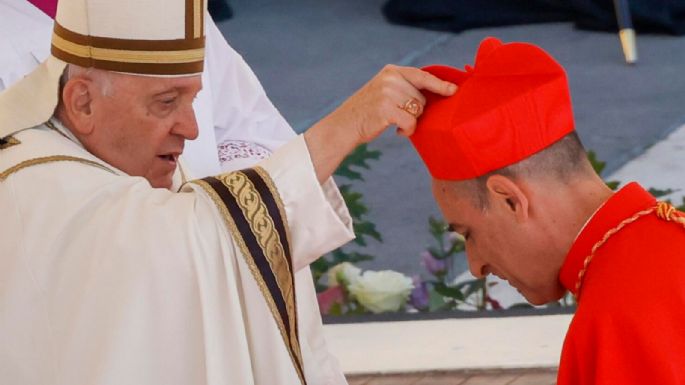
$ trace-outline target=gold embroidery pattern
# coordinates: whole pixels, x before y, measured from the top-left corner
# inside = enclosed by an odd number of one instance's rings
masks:
[[[254,167],[253,170],[260,176],[267,186],[270,192],[270,194],[276,202],[280,215],[282,219],[286,234],[286,238],[289,240],[293,239],[290,233],[290,228],[287,221],[287,217],[284,208],[285,206],[282,201],[280,194],[268,173],[261,167]],[[291,335],[294,340],[293,343],[299,344],[299,332],[296,327],[297,323],[297,311],[296,313],[297,305],[296,296],[293,294],[293,305],[295,310],[292,314],[295,318],[295,323],[291,318]],[[288,242],[290,248],[289,253],[292,257],[292,244]],[[299,347],[297,352],[300,352]],[[286,261],[286,268],[288,265]],[[301,357],[300,358],[300,362],[302,362]],[[294,280],[294,274],[292,279]]]
[[[0,183],[6,179],[11,175],[24,169],[34,166],[48,163],[59,162],[76,162],[96,167],[115,174],[117,173],[108,167],[96,162],[86,159],[70,156],[58,156],[51,156],[31,159],[22,162],[0,173]]]
[[[227,226],[243,255],[246,262],[268,305],[285,344],[290,347],[288,351],[296,371],[302,383],[305,384],[304,374],[300,370],[302,361],[301,350],[297,336],[296,309],[295,304],[294,283],[279,236],[265,206],[251,181],[242,172],[231,172],[216,177],[233,195],[250,225],[253,233],[268,260],[286,304],[287,311],[290,322],[290,341],[285,326],[279,315],[279,311],[261,274],[253,259],[249,258],[251,254],[224,202],[210,184],[202,180],[195,180],[190,182],[200,186],[208,194],[219,210]],[[280,197],[275,198],[282,216],[285,220],[284,211]],[[263,170],[260,175],[267,176],[264,180],[273,185],[270,178]],[[285,289],[282,284],[288,285]]]
[[[11,136],[9,136],[4,138],[0,139],[0,150],[3,150],[13,146],[21,144],[21,142],[17,139]]]
[[[251,226],[252,230],[265,254],[269,260],[270,265],[277,277],[279,283],[289,282],[291,279],[291,273],[279,235],[276,230],[274,223],[259,195],[251,181],[242,173],[234,173],[221,175],[217,179],[223,183],[236,198],[244,214]],[[294,311],[292,300],[293,294],[292,287],[280,287],[284,297],[288,303],[288,312]]]
[[[298,360],[302,362],[298,339],[296,313],[296,306],[293,283],[293,274],[291,270],[279,235],[275,227],[273,220],[269,214],[255,187],[247,176],[241,172],[220,175],[218,178],[236,198],[244,214],[251,226],[253,233],[257,239],[277,279],[277,283],[285,301],[290,325],[290,345],[296,347],[294,350]],[[285,218],[282,202],[278,198],[277,203],[282,218]],[[263,171],[257,173],[266,181],[271,181],[269,176]],[[273,193],[273,189],[269,188],[273,196],[278,196]]]
[[[681,225],[685,229],[685,215],[677,210],[669,202],[658,202],[656,206],[643,210],[624,220],[615,227],[606,232],[600,241],[594,244],[589,255],[584,259],[583,268],[579,271],[577,281],[575,287],[576,291],[575,298],[579,302],[583,280],[587,270],[598,249],[602,246],[614,235],[628,225],[635,222],[642,217],[654,213],[659,219]]]

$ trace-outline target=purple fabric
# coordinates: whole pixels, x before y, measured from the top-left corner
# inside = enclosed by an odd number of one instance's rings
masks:
[[[41,10],[53,19],[55,18],[57,6],[57,0],[27,0]]]

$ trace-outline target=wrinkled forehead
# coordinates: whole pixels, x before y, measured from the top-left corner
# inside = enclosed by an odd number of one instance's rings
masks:
[[[111,80],[114,85],[118,88],[134,91],[138,91],[149,94],[154,94],[175,91],[180,93],[187,92],[195,93],[200,91],[202,87],[202,79],[200,75],[194,75],[174,77],[155,77],[105,71],[107,75]]]

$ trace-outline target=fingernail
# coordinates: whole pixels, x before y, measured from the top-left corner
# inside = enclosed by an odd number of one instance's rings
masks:
[[[448,87],[448,91],[449,93],[453,93],[456,92],[457,88],[456,85],[452,84],[449,84]]]

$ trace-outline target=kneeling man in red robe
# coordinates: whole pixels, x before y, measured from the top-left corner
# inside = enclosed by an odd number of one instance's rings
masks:
[[[468,65],[464,71],[445,66],[432,66],[425,69],[441,78],[459,84],[459,91],[450,98],[427,94],[427,105],[411,139],[433,178],[433,194],[452,229],[464,235],[470,271],[478,278],[492,273],[507,280],[533,304],[542,304],[559,299],[569,290],[577,297],[578,306],[564,343],[558,377],[558,385],[625,384],[685,384],[685,216],[666,203],[661,203],[636,183],[630,183],[614,194],[593,170],[574,128],[570,95],[565,71],[549,54],[534,45],[522,43],[505,44],[489,37],[480,45],[473,68]]]

